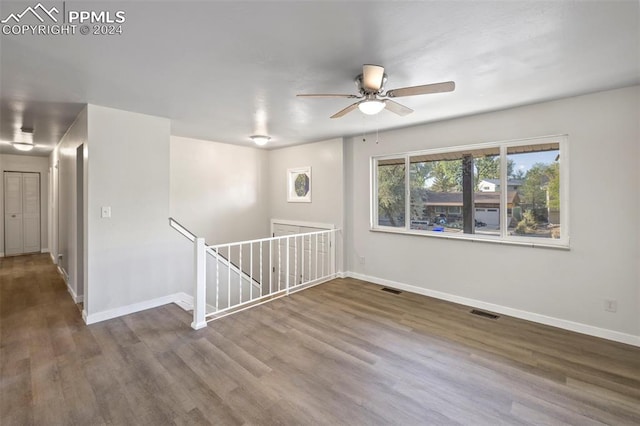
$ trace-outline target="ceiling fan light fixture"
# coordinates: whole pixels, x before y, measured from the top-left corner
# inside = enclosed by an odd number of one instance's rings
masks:
[[[381,100],[366,100],[358,103],[358,109],[363,113],[367,115],[373,115],[377,114],[385,108],[385,102]]]
[[[261,135],[252,135],[254,136],[250,136],[250,138],[255,144],[259,146],[263,146],[267,144],[267,143],[271,138],[267,136]]]
[[[375,115],[384,109],[384,102],[376,99],[372,99],[363,101],[358,104],[358,109],[364,114],[371,115]]]
[[[35,146],[31,143],[23,142],[12,142],[13,147],[18,150],[21,151],[31,151],[34,147]]]

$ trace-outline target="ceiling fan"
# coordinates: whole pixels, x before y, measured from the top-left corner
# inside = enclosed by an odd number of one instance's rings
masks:
[[[312,97],[327,98],[334,97],[360,99],[359,101],[348,106],[330,117],[331,118],[339,118],[356,109],[356,108],[365,114],[372,115],[379,113],[382,109],[386,109],[398,115],[403,116],[410,114],[413,110],[392,100],[392,98],[447,92],[455,90],[455,83],[452,81],[394,89],[384,92],[384,85],[387,80],[387,74],[384,73],[384,67],[378,65],[364,64],[362,73],[356,77],[355,82],[359,92],[359,95],[349,94],[298,94],[299,97]]]

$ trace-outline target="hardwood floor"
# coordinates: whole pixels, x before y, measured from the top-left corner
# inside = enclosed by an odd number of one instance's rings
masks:
[[[396,295],[382,291],[380,286],[352,279],[340,279],[220,320],[197,332],[189,329],[190,316],[173,304],[86,327],[47,254],[0,259],[0,425],[58,425],[273,424],[418,425],[464,424],[475,425],[517,424],[640,425],[640,349],[503,316],[496,320],[471,315],[467,307],[408,293]]]

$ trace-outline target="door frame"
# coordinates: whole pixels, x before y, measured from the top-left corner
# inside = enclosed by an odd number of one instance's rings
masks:
[[[41,172],[37,171],[6,170],[3,170],[3,185],[2,189],[3,193],[2,205],[3,225],[3,253],[5,257],[18,256],[26,254],[41,253],[42,251],[42,176]],[[29,252],[27,253],[23,251],[21,253],[13,254],[8,254],[6,249],[7,245],[6,212],[6,198],[5,177],[6,173],[34,174],[38,175],[38,250],[34,252]],[[23,249],[24,251],[24,229],[23,231]],[[24,210],[23,213],[23,220],[22,225],[24,228]],[[23,189],[23,197],[24,195],[24,187]]]

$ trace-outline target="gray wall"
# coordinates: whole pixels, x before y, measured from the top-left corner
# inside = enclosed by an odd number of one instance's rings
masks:
[[[343,144],[341,138],[273,150],[269,151],[269,218],[318,223],[332,224],[342,230],[344,226],[344,202],[343,189],[344,185],[343,168]],[[311,166],[311,203],[295,203],[287,202],[287,169],[300,167]],[[342,248],[342,231],[337,236],[337,249],[338,271],[344,271]]]
[[[347,208],[347,266],[358,276],[404,284],[445,297],[453,296],[495,305],[525,317],[571,327],[581,329],[578,324],[590,326],[588,333],[621,334],[617,337],[640,336],[639,221],[639,147],[640,87],[610,91],[381,133],[379,143],[353,138],[346,140],[346,198],[352,202]],[[569,138],[570,211],[571,249],[566,251],[381,233],[369,231],[370,156],[407,151],[567,133]],[[618,300],[618,313],[605,312],[604,299]]]
[[[341,228],[343,219],[343,199],[342,195],[343,177],[342,139],[333,139],[325,141],[277,149],[269,151],[269,195],[270,205],[269,212],[270,218],[332,223]],[[312,196],[312,203],[293,203],[287,202],[287,169],[306,166],[312,166],[312,180],[311,184]]]
[[[267,154],[266,150],[173,136],[170,143],[170,208],[171,216],[196,235],[204,237],[208,244],[213,244],[262,238],[268,235],[269,226],[268,215],[268,171]]]
[[[120,309],[181,292],[191,292],[192,276],[192,244],[168,226],[169,208],[169,119],[88,105],[88,150],[87,253],[87,291],[85,303],[89,323],[104,316],[105,312],[116,312]],[[101,218],[101,206],[111,206],[111,218]]]

